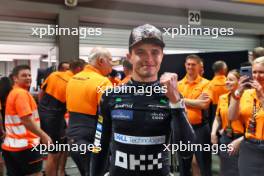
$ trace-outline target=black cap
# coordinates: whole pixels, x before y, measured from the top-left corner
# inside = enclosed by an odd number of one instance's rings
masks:
[[[162,34],[160,30],[154,26],[149,24],[144,24],[146,25],[139,26],[133,29],[130,35],[129,42],[129,49],[140,42],[149,43],[154,43],[162,47],[163,49],[165,46],[165,44],[163,40]]]

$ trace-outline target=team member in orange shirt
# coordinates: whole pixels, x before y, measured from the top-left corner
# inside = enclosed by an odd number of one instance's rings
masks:
[[[89,56],[90,65],[86,66],[83,71],[75,75],[69,82],[67,86],[66,94],[67,104],[67,109],[70,115],[69,124],[67,131],[67,136],[69,139],[69,143],[77,145],[86,144],[86,145],[93,144],[95,131],[96,127],[97,117],[97,108],[102,94],[105,89],[112,86],[112,84],[106,76],[112,71],[112,58],[110,52],[106,49],[99,47],[95,47],[91,52]],[[69,151],[80,172],[82,176],[86,176],[89,175],[90,152],[84,154],[80,151]]]
[[[187,74],[178,84],[179,92],[183,95],[186,107],[187,107],[187,115],[189,120],[195,131],[197,139],[196,143],[201,144],[210,144],[210,131],[208,123],[203,116],[202,110],[208,108],[208,100],[200,100],[199,98],[202,93],[205,89],[209,82],[209,81],[205,79],[199,75],[200,71],[200,66],[201,60],[199,56],[195,55],[190,55],[186,57],[185,66]],[[195,154],[200,171],[203,176],[211,176],[211,152],[197,151]],[[183,176],[191,175],[191,164],[192,158],[190,159],[180,159],[180,171]],[[198,173],[193,173],[196,174]]]
[[[260,57],[253,61],[252,66],[252,72],[253,80],[249,80],[247,76],[241,77],[239,86],[235,93],[235,98],[232,97],[229,108],[229,119],[231,120],[239,118],[246,126],[245,138],[242,142],[240,147],[239,160],[238,164],[240,176],[257,176],[264,175],[264,169],[263,165],[264,161],[264,102],[264,57]],[[247,89],[250,85],[251,89]]]
[[[234,93],[238,86],[238,81],[240,76],[237,70],[232,70],[227,74],[226,85],[227,90],[228,89],[229,93],[220,96],[213,125],[211,135],[211,142],[214,144],[218,144],[218,138],[217,133],[219,128],[221,136],[219,143],[227,145],[228,144],[232,144],[233,150],[229,152],[227,151],[220,151],[220,175],[229,176],[239,176],[238,165],[238,152],[240,144],[243,139],[244,129],[243,123],[239,120],[232,121],[228,119],[228,108],[230,101],[230,97],[235,95]]]
[[[9,94],[7,98],[6,105],[5,124],[6,130],[6,135],[2,146],[4,159],[6,164],[7,170],[7,174],[12,176],[19,175],[41,175],[42,163],[42,157],[39,151],[33,150],[33,146],[34,147],[40,144],[40,139],[45,144],[51,144],[52,142],[49,136],[45,132],[40,129],[39,124],[39,118],[36,104],[33,98],[28,91],[30,87],[31,81],[31,75],[29,66],[23,65],[18,65],[13,70],[13,77],[15,84],[13,88]]]
[[[205,92],[209,95],[211,102],[210,110],[209,121],[210,127],[212,127],[212,124],[214,120],[216,109],[219,97],[221,97],[219,96],[228,92],[225,85],[227,69],[228,69],[226,64],[224,61],[218,60],[220,61],[216,61],[213,65],[212,68],[214,72],[214,76],[213,78],[208,85],[208,86]]]
[[[41,124],[41,128],[48,134],[49,134],[52,139],[54,144],[56,143],[60,144],[65,142],[63,138],[65,134],[66,123],[65,125],[64,115],[66,111],[66,87],[68,82],[73,75],[79,72],[83,69],[85,63],[82,59],[73,60],[70,64],[70,70],[66,71],[58,71],[51,73],[43,83],[42,87],[44,94],[40,101],[39,105],[39,109]],[[58,171],[58,167],[59,159],[62,154],[58,153],[63,151],[49,151],[47,162],[46,164],[45,173],[50,176],[56,176]],[[62,172],[65,170],[61,171]]]
[[[112,82],[113,86],[116,86],[120,84],[121,80],[119,79],[118,72],[117,71],[113,69],[111,73],[108,75],[108,79]]]

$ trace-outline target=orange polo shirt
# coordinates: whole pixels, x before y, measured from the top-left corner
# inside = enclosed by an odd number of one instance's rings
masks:
[[[217,105],[219,97],[224,94],[228,92],[228,89],[227,91],[225,83],[226,81],[226,77],[223,75],[216,75],[218,76],[214,76],[214,77],[209,83],[205,91],[203,91],[209,95],[212,102],[212,104]]]
[[[102,95],[104,90],[112,87],[112,84],[107,77],[103,76],[96,68],[90,65],[87,65],[84,69],[84,70],[72,77],[67,86],[66,93],[66,99],[67,109],[69,112],[73,112],[86,114],[91,115],[96,115],[98,106]]]
[[[264,140],[264,109],[262,108],[261,108],[259,100],[257,98],[255,89],[248,89],[250,90],[245,90],[240,100],[240,121],[241,119],[243,123],[246,124],[246,132],[245,134],[246,138],[251,138],[259,140]],[[254,134],[248,133],[247,131],[249,123],[250,118],[252,118],[254,102],[254,99],[256,99],[256,106],[257,110],[256,117],[256,133]]]
[[[230,93],[226,93],[228,94],[224,94],[219,97],[218,106],[217,105],[216,115],[215,115],[221,122],[222,127],[221,128],[225,130],[228,126],[229,121],[228,116],[229,99]],[[244,127],[242,122],[240,121],[242,120],[234,120],[230,122],[234,133],[239,134],[244,134]]]
[[[68,82],[72,77],[74,74],[70,71],[63,72],[59,71],[57,71],[52,73],[51,73],[42,85],[42,88],[45,92],[61,102],[64,103],[66,102],[66,87]]]
[[[189,82],[187,79],[187,76],[185,76],[178,84],[178,89],[184,98],[193,99],[197,99],[204,90],[208,84],[209,82],[208,80],[200,76],[197,77],[193,82]],[[187,115],[190,122],[193,125],[202,123],[202,110],[197,108],[189,107],[187,107]]]

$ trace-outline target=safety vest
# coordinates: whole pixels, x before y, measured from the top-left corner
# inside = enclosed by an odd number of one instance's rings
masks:
[[[21,118],[29,118],[28,116],[33,119],[38,126],[40,126],[38,113],[37,108],[35,101],[28,91],[16,86],[14,87],[7,97],[6,106],[5,123],[6,131],[6,135],[2,147],[4,150],[11,151],[22,151],[26,149],[32,148],[40,143],[40,138],[25,127],[22,123]]]

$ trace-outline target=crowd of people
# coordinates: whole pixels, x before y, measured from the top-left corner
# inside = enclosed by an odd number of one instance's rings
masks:
[[[242,74],[237,70],[228,70],[228,65],[222,60],[216,61],[212,66],[214,76],[212,80],[208,80],[202,76],[206,70],[203,66],[203,61],[198,55],[192,54],[187,56],[185,62],[186,75],[180,81],[176,73],[165,73],[158,77],[158,73],[164,56],[163,50],[165,46],[161,31],[152,25],[147,24],[134,28],[130,34],[127,58],[123,61],[124,79],[117,78],[112,68],[112,55],[106,48],[96,47],[91,50],[88,63],[80,59],[60,63],[57,71],[50,73],[42,83],[37,102],[30,93],[31,77],[30,67],[25,65],[19,65],[14,68],[10,77],[5,77],[0,80],[0,128],[2,147],[2,154],[4,161],[0,158],[0,175],[3,174],[3,162],[9,176],[33,175],[62,176],[66,175],[65,166],[68,155],[71,156],[82,176],[167,176],[171,175],[170,152],[164,149],[168,144],[231,145],[230,150],[223,151],[219,149],[220,165],[220,176],[264,176],[264,48],[260,47],[254,49],[252,63],[242,63],[252,66],[252,77]],[[180,176],[212,176],[212,152],[208,150],[177,150],[177,158],[179,165]],[[44,170],[43,165],[42,145],[48,146],[61,144],[68,144],[70,150],[62,150],[58,148],[49,149]],[[83,145],[88,146],[84,152],[80,150]],[[142,90],[152,90],[151,94]]]

